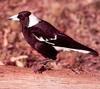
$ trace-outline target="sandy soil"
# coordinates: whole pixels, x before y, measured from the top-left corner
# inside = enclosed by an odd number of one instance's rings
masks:
[[[14,67],[10,66],[0,66],[0,89],[100,89],[100,74],[92,73],[86,73],[76,74],[70,71],[70,70],[54,71],[47,71],[41,74],[35,73],[33,73],[31,69],[23,68]]]

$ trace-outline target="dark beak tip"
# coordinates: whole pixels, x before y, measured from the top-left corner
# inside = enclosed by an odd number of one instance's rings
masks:
[[[11,18],[7,18],[7,20],[11,20]]]

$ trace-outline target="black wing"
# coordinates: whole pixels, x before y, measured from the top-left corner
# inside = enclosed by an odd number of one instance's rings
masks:
[[[70,48],[70,49],[83,50],[88,51],[92,54],[96,56],[98,56],[98,53],[94,50],[88,47],[81,44],[82,43],[77,42],[70,37],[62,33],[58,33],[60,34],[57,34],[57,40],[49,40],[50,43],[54,43],[55,45],[56,46]]]
[[[43,41],[47,43],[53,45],[51,46],[56,46],[69,48],[73,49],[82,50],[90,51],[91,54],[92,52],[92,54],[97,56],[98,54],[96,51],[88,47],[81,44],[82,43],[77,42],[70,37],[64,34],[59,31],[54,27],[52,25],[45,21],[41,21],[40,23],[34,26],[34,30],[30,28],[34,36],[35,35],[36,36],[38,40]]]

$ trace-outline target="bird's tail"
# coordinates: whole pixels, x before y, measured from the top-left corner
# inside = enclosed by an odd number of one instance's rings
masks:
[[[97,51],[94,50],[89,48],[90,49],[90,53],[88,54],[92,54],[94,56],[98,56],[99,55]]]
[[[98,56],[99,55],[98,52],[93,49],[83,45],[77,42],[78,43],[75,42],[73,46],[70,47],[71,49],[73,47],[74,50],[72,51],[76,51],[84,53],[92,54],[94,56]]]
[[[99,55],[98,52],[93,49],[83,45],[79,43],[77,45],[78,50],[80,47],[82,51],[83,50],[90,54],[94,56],[98,56]]]

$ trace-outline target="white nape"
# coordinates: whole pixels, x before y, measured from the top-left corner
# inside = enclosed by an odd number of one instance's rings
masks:
[[[90,54],[90,51],[78,49],[66,48],[65,47],[53,46],[57,51],[62,51],[60,50],[65,51],[74,51],[84,53],[88,54],[89,52]]]
[[[31,27],[39,23],[40,20],[34,15],[32,13],[29,17],[29,22],[28,27]]]

